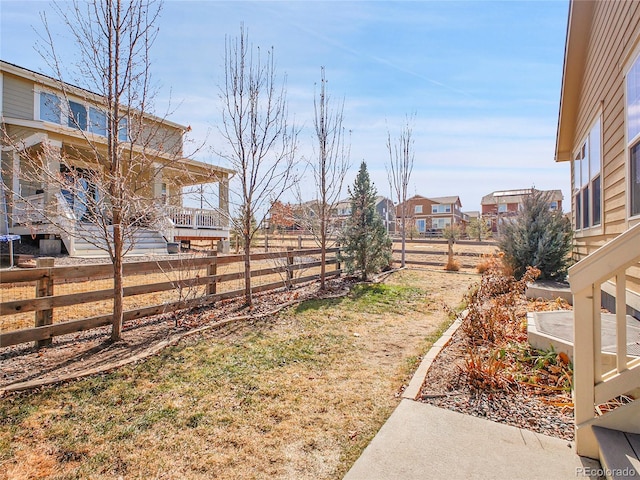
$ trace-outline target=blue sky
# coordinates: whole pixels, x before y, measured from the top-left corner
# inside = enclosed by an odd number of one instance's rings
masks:
[[[553,162],[568,6],[565,0],[531,1],[323,1],[168,1],[164,3],[157,41],[152,51],[152,75],[159,88],[156,100],[156,112],[164,114],[171,98],[171,120],[191,126],[194,143],[205,141],[211,146],[220,141],[216,129],[221,117],[217,86],[221,84],[225,36],[237,36],[242,21],[248,30],[251,42],[264,48],[273,46],[279,73],[287,76],[289,111],[302,127],[300,153],[308,157],[313,154],[313,96],[324,65],[330,94],[337,100],[345,98],[344,126],[351,131],[351,157],[353,166],[346,183],[351,185],[360,162],[365,160],[380,195],[390,195],[385,172],[387,128],[396,136],[407,114],[415,113],[415,165],[409,193],[430,197],[460,195],[464,210],[479,210],[481,197],[495,190],[520,188],[561,189],[569,205],[569,164]],[[37,32],[43,30],[39,12],[46,11],[59,49],[69,59],[75,52],[68,33],[59,23],[48,2],[0,0],[0,56],[3,60],[50,75],[35,48]],[[208,148],[198,152],[197,159],[224,165]]]

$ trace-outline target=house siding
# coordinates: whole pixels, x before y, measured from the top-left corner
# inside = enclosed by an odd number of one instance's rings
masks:
[[[624,74],[622,60],[640,32],[640,2],[622,1],[620,2],[595,2],[591,27],[591,35],[588,43],[575,132],[573,149],[574,154],[581,145],[592,124],[601,113],[602,121],[602,151],[603,155],[602,178],[603,215],[601,228],[588,229],[576,234],[574,253],[577,259],[583,258],[628,228],[627,213],[627,174],[625,132]],[[572,191],[571,206],[575,213],[575,197]]]
[[[28,120],[34,120],[34,93],[33,82],[15,76],[7,73],[3,73],[3,77],[2,106],[3,110],[2,114],[4,117]]]
[[[134,136],[138,135],[138,139],[134,139],[135,143],[178,157],[182,156],[182,143],[183,131],[168,125],[158,124],[152,124],[139,127],[134,127]]]

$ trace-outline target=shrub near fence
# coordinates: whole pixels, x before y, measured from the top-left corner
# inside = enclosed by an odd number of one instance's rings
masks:
[[[83,306],[96,302],[103,307],[113,300],[112,288],[99,288],[108,285],[112,270],[112,264],[65,266],[45,266],[41,260],[41,266],[36,269],[3,271],[0,277],[1,298],[0,309],[1,326],[0,333],[0,347],[35,341],[38,347],[47,344],[53,337],[112,324],[112,315],[107,312],[102,314],[71,320],[57,313],[70,306]],[[244,296],[244,289],[234,289],[232,282],[244,279],[243,255],[207,256],[167,260],[124,263],[125,280],[135,278],[135,282],[127,281],[124,291],[125,300],[136,298],[135,307],[125,310],[124,322],[148,316],[212,304],[216,301]],[[285,251],[253,254],[251,277],[265,279],[263,283],[256,281],[252,291],[257,293],[318,279],[319,273],[308,274],[310,270],[319,270],[321,263],[316,257],[320,254],[320,249],[289,250]],[[327,265],[336,264],[336,270],[326,272],[328,276],[340,275],[341,271],[336,255],[338,248],[326,250],[335,256],[326,260]],[[65,285],[81,282],[85,288],[80,292],[56,294]],[[157,299],[157,292],[169,292],[173,294],[161,303],[145,302],[139,299]],[[15,298],[14,292],[29,289],[35,294],[29,298],[8,299]],[[33,327],[23,328],[25,317],[31,316]]]

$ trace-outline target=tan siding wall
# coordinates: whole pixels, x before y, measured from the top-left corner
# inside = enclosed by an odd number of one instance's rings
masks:
[[[599,2],[595,5],[591,36],[589,43],[574,146],[576,150],[586,136],[591,125],[602,107],[604,164],[603,169],[603,197],[605,201],[603,216],[605,237],[610,238],[622,232],[626,227],[626,171],[624,135],[624,78],[620,66],[621,59],[640,30],[640,3],[628,1],[620,2]]]
[[[182,130],[166,125],[160,125],[152,123],[143,125],[142,128],[134,126],[132,133],[134,137],[134,141],[138,144],[167,153],[169,155],[178,157],[182,156]],[[138,131],[135,130],[137,127]]]
[[[640,2],[634,1],[596,2],[594,9],[578,112],[574,142],[574,153],[580,147],[598,113],[602,114],[603,149],[602,192],[604,201],[603,218],[603,228],[590,236],[577,236],[574,242],[574,257],[578,259],[582,258],[627,229],[627,174],[624,111],[624,73],[621,69],[622,58],[640,33]],[[640,292],[640,270],[633,269],[629,273],[629,287]],[[576,207],[572,197],[572,208]]]
[[[3,113],[4,117],[32,120],[34,119],[34,102],[33,83],[24,79],[3,72]]]

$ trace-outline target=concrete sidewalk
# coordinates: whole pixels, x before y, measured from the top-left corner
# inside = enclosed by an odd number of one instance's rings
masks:
[[[600,466],[598,462],[578,457],[571,442],[448,410],[408,399],[403,400],[344,478],[346,480],[437,479],[566,480],[598,478],[596,471]]]

